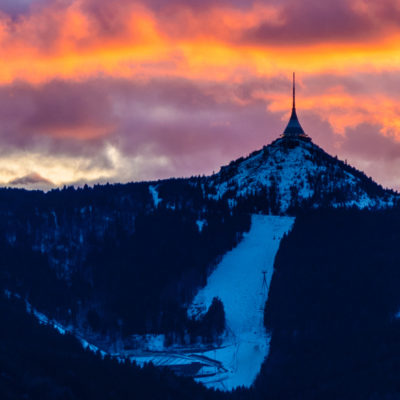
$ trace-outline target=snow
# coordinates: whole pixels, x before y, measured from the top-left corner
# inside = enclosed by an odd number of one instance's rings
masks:
[[[230,390],[239,386],[249,387],[254,381],[269,350],[269,339],[263,323],[264,306],[267,299],[269,285],[272,277],[274,260],[281,239],[292,227],[295,218],[286,217],[259,215],[253,215],[251,229],[238,246],[226,254],[209,278],[207,284],[196,296],[189,310],[190,315],[197,316],[207,311],[214,297],[219,297],[223,303],[226,317],[227,333],[220,348],[202,354],[219,361],[228,371],[221,376],[205,379],[199,378],[205,385],[225,390]],[[265,271],[266,286],[263,282],[263,271]]]
[[[199,232],[201,233],[205,224],[207,224],[207,221],[205,220],[197,220],[196,222],[198,229]]]
[[[55,320],[51,319],[43,313],[39,311],[31,305],[29,301],[25,299],[26,312],[33,315],[41,325],[46,325],[50,326],[57,331],[62,335],[68,334],[72,334],[81,344],[84,349],[88,349],[95,353],[99,353],[103,359],[107,354],[107,353],[96,346],[90,343],[78,333],[75,330],[73,326],[65,326],[59,322]],[[21,299],[21,297],[18,293],[14,293],[6,289],[4,293],[7,298],[15,297],[13,298]],[[121,361],[120,357],[116,356],[115,358],[119,361]]]
[[[68,329],[64,327],[59,323],[57,321],[51,320],[44,314],[40,312],[31,306],[31,304],[26,300],[25,299],[26,309],[28,313],[32,313],[36,318],[40,324],[46,325],[50,325],[51,326],[58,331],[61,335],[65,335],[68,331]]]
[[[103,358],[108,354],[105,351],[101,350],[96,346],[90,343],[85,339],[81,336],[75,332],[72,326],[66,327],[57,321],[49,319],[46,315],[40,312],[36,309],[25,299],[26,308],[27,312],[33,314],[41,325],[48,325],[55,329],[62,335],[69,333],[75,336],[75,337],[81,344],[84,349],[88,349],[96,354],[98,351]]]
[[[281,211],[285,211],[290,206],[291,192],[291,188],[295,183],[299,188],[299,196],[305,199],[310,198],[313,194],[313,190],[307,179],[307,173],[315,174],[316,166],[309,156],[309,151],[308,144],[306,143],[295,148],[288,152],[280,146],[270,146],[249,156],[238,164],[236,173],[229,179],[217,184],[217,197],[220,198],[232,187],[237,187],[237,196],[244,196],[250,193],[259,191],[263,187],[270,188],[273,182],[276,182],[281,205]]]
[[[166,353],[160,354],[146,354],[146,353],[140,356],[134,356],[130,357],[130,361],[135,361],[140,367],[146,364],[151,362],[154,366],[163,366],[184,365],[188,365],[193,363],[193,359],[189,356],[185,356],[181,354]]]
[[[342,201],[331,201],[332,207],[350,207],[367,208],[387,206],[393,205],[393,196],[383,196],[379,198],[374,198],[368,195],[359,177],[342,168],[340,163],[331,158],[321,149],[311,142],[300,141],[294,148],[288,149],[283,144],[282,138],[243,159],[238,160],[225,167],[217,174],[210,177],[208,181],[209,186],[216,192],[210,198],[219,199],[228,193],[228,204],[236,198],[258,192],[262,189],[270,190],[274,185],[280,208],[280,212],[284,213],[290,208],[294,187],[298,192],[299,201],[310,199],[316,194],[327,194],[342,190],[346,192],[346,199]],[[319,187],[315,182],[323,182]],[[326,178],[332,178],[328,182]]]
[[[148,347],[150,350],[159,351],[164,349],[165,335],[160,334],[158,335],[146,335],[148,339]]]
[[[135,347],[145,351],[161,351],[165,350],[165,335],[161,334],[152,334],[140,335],[131,335],[130,340],[135,343]]]
[[[160,204],[162,200],[159,196],[157,189],[157,187],[152,185],[149,185],[149,191],[152,196],[155,209],[156,208],[157,208],[159,204]]]

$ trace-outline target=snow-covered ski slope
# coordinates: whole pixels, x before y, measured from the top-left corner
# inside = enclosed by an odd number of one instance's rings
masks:
[[[225,390],[230,390],[239,386],[249,387],[254,381],[269,350],[269,339],[263,323],[264,306],[267,299],[269,286],[272,277],[274,261],[280,242],[284,234],[290,230],[294,222],[294,218],[290,217],[259,215],[253,215],[250,230],[236,248],[227,253],[208,279],[207,285],[197,294],[189,311],[192,315],[200,314],[208,309],[214,297],[218,297],[223,301],[226,317],[227,333],[220,348],[202,354],[221,362],[228,372],[205,378],[198,378],[198,380],[209,386]],[[264,282],[264,271],[267,282]]]

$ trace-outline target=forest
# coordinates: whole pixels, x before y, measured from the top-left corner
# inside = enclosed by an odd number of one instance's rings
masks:
[[[199,287],[205,284],[207,277],[223,254],[237,244],[250,225],[249,208],[232,208],[224,201],[206,201],[200,185],[187,185],[183,180],[173,180],[170,185],[157,187],[163,201],[155,208],[147,187],[115,187],[116,195],[109,187],[74,190],[67,188],[49,197],[47,206],[41,205],[40,193],[31,193],[32,203],[19,203],[19,191],[0,192],[0,211],[6,213],[6,199],[15,196],[8,219],[3,218],[0,236],[0,288],[20,295],[23,303],[1,297],[0,364],[0,397],[36,399],[137,398],[274,400],[327,399],[400,399],[400,251],[400,209],[361,211],[357,209],[298,209],[294,228],[282,241],[275,262],[275,269],[265,313],[265,326],[272,336],[269,354],[253,387],[224,394],[208,390],[189,379],[175,376],[170,372],[149,366],[143,369],[84,351],[72,335],[61,336],[49,327],[41,326],[25,310],[24,299],[28,300],[37,308],[60,321],[80,323],[85,329],[107,335],[116,332],[124,337],[134,333],[165,333],[168,340],[213,341],[224,328],[223,304],[216,300],[204,319],[196,322],[187,317],[185,307]],[[35,237],[56,232],[58,243],[63,234],[72,244],[78,235],[64,227],[57,230],[50,222],[53,211],[60,222],[63,212],[81,227],[80,234],[86,235],[80,250],[81,257],[69,264],[69,276],[61,276],[47,251],[34,246]],[[121,201],[129,208],[131,195],[137,199],[132,224],[125,221],[123,214],[110,214],[108,210],[122,210]],[[100,234],[83,229],[93,221],[103,221],[102,216],[108,217],[106,227]],[[11,240],[7,228],[12,221],[16,240]],[[252,207],[257,208],[262,199],[255,196]],[[68,206],[61,205],[69,195]]]
[[[275,271],[265,312],[265,325],[272,335],[270,353],[255,386],[256,398],[271,399],[400,399],[400,253],[398,249],[400,241],[400,210],[372,212],[355,210],[320,210],[298,216],[292,232],[282,241],[275,262]]]
[[[230,209],[224,201],[206,201],[201,190],[181,180],[172,180],[159,188],[163,201],[156,208],[147,188],[143,192],[143,184],[115,185],[113,190],[106,186],[92,189],[85,188],[77,190],[69,188],[49,194],[31,193],[32,203],[19,206],[14,201],[15,213],[3,221],[0,231],[0,288],[22,296],[42,312],[66,324],[73,324],[81,329],[112,337],[119,335],[125,337],[133,334],[162,333],[175,342],[181,342],[186,336],[193,342],[198,340],[211,341],[218,332],[210,322],[214,317],[210,314],[202,321],[193,321],[187,316],[186,305],[191,302],[197,290],[206,284],[207,277],[223,255],[237,244],[243,233],[250,229],[250,215]],[[21,191],[4,190],[0,195],[19,198]],[[223,325],[223,314],[214,307],[210,312],[221,316],[220,321]],[[125,214],[131,199],[134,205],[129,210],[129,219]],[[49,197],[44,203],[38,206],[42,196]],[[10,228],[14,236],[10,241]],[[14,222],[11,229],[9,220]]]
[[[81,344],[71,335],[61,335],[49,326],[39,325],[34,316],[27,314],[24,303],[20,300],[7,298],[1,294],[0,299],[0,317],[1,321],[0,338],[0,398],[4,400],[83,400],[94,399],[99,400],[152,399],[156,400],[205,399],[217,400],[227,398],[224,394],[209,390],[189,378],[178,377],[167,369],[162,369],[149,365],[142,368],[128,362],[118,362],[107,357],[103,359],[89,350],[83,350]]]

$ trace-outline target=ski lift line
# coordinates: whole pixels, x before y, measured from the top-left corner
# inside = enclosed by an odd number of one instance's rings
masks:
[[[267,290],[267,294],[269,290],[269,286],[268,284],[266,275],[268,272],[267,270],[263,270],[262,272],[263,276],[262,288]]]

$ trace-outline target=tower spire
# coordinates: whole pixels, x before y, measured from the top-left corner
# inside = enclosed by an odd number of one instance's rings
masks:
[[[296,113],[295,94],[295,72],[293,72],[292,91],[293,91],[292,110],[290,119],[286,128],[283,134],[284,137],[303,137],[301,138],[307,137],[300,124]]]
[[[293,72],[293,104],[292,108],[295,109],[295,72]]]

